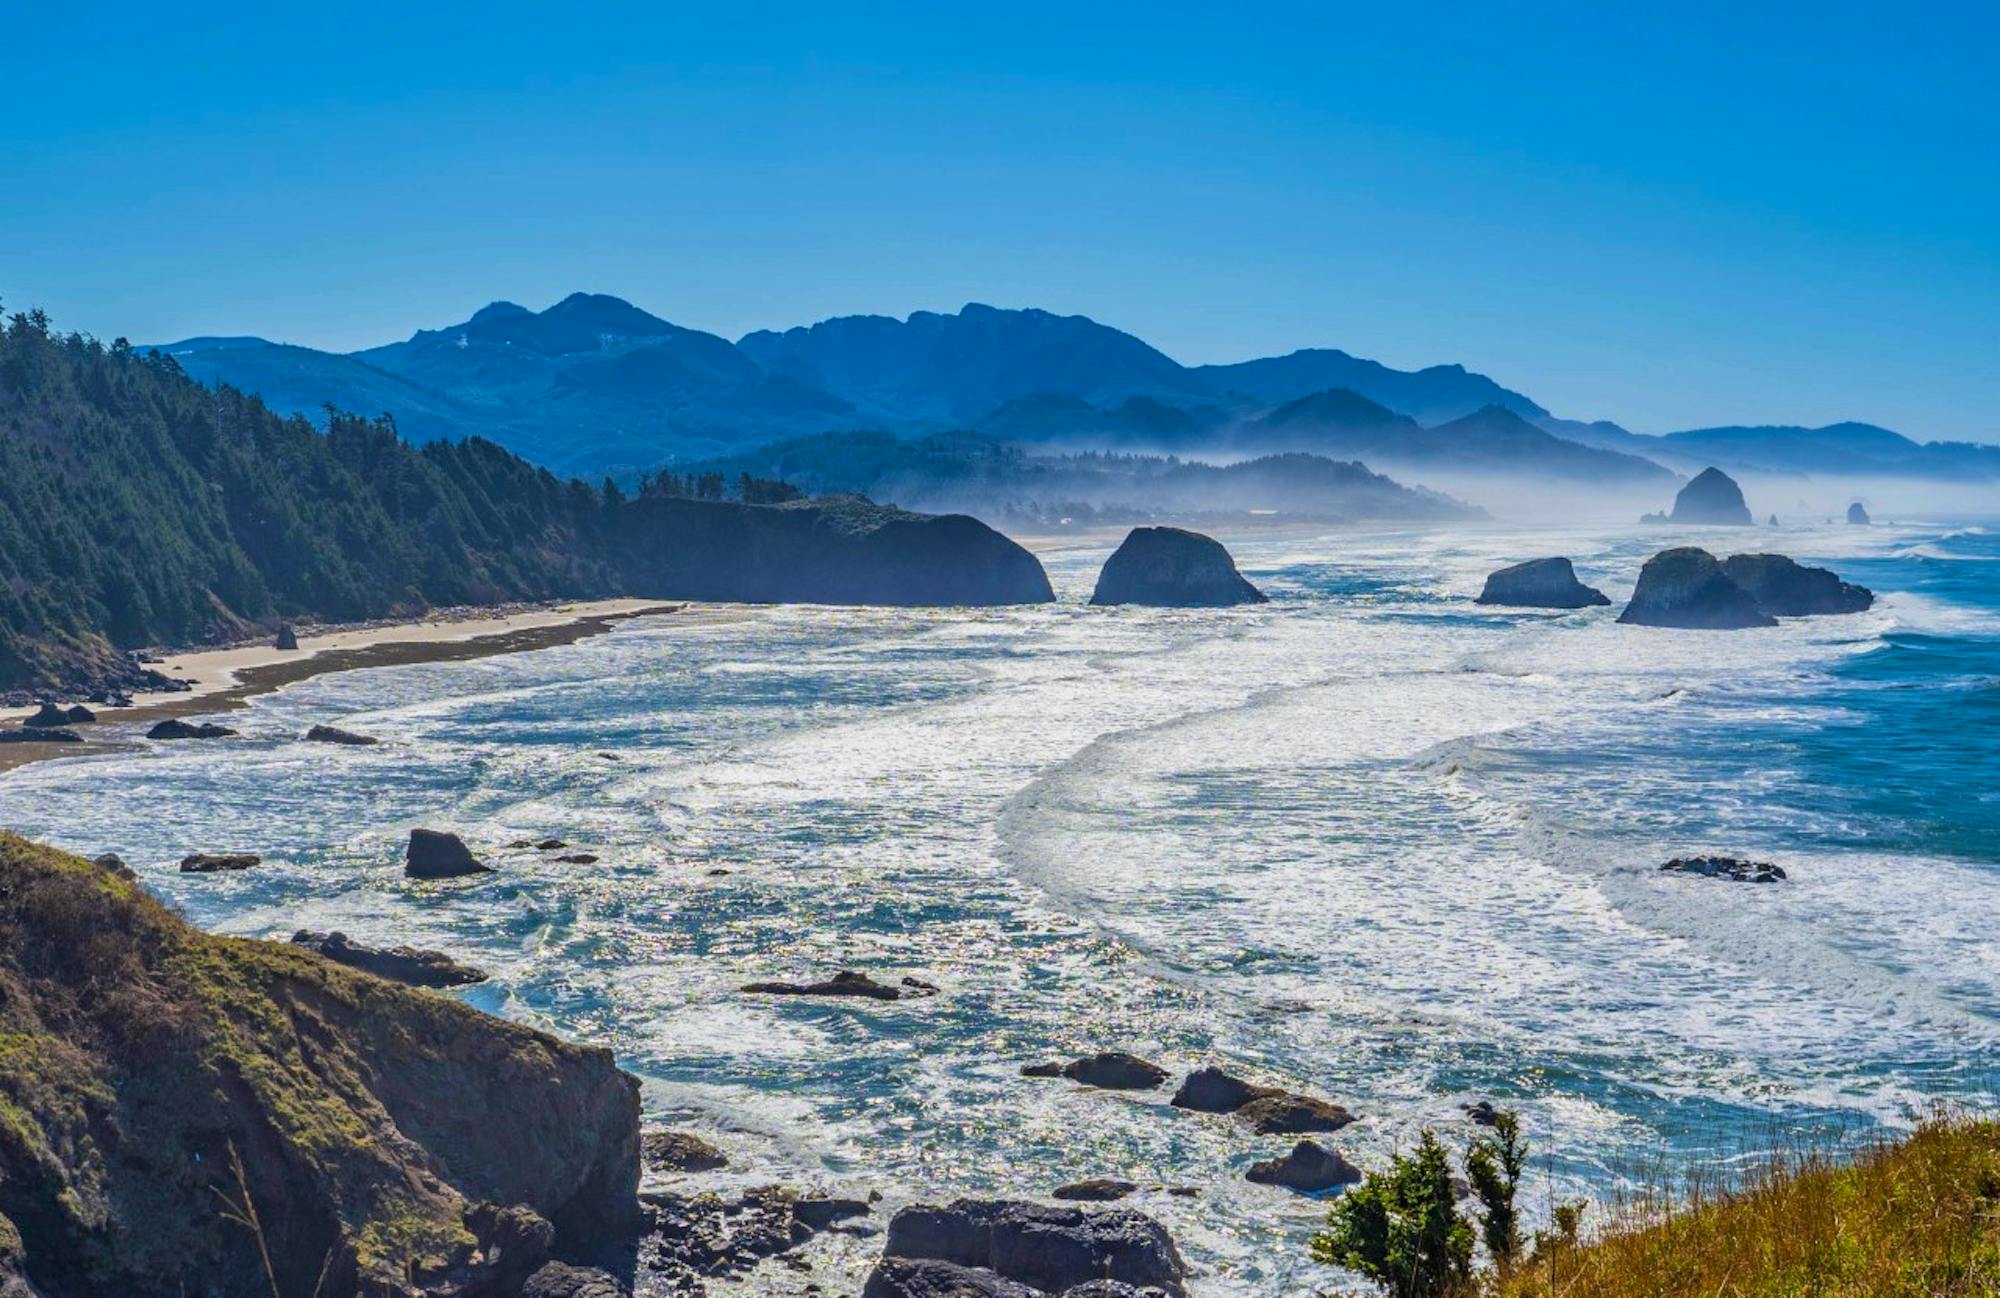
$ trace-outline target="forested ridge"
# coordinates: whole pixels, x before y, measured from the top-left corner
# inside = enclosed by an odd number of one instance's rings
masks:
[[[956,545],[938,546],[928,520],[851,502],[781,506],[670,498],[679,481],[662,478],[642,497],[559,478],[482,439],[412,446],[388,422],[335,413],[323,434],[302,417],[279,417],[252,395],[193,383],[169,356],[52,332],[42,314],[15,313],[0,334],[0,688],[66,686],[115,681],[129,671],[122,649],[234,638],[291,619],[355,620],[413,613],[433,606],[612,595],[843,602],[990,602],[1047,589],[1037,565],[997,535],[969,533],[954,519]]]

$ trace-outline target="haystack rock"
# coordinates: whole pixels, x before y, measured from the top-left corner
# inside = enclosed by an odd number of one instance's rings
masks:
[[[1216,607],[1265,602],[1267,597],[1240,575],[1227,549],[1209,536],[1172,527],[1143,527],[1133,529],[1102,569],[1090,603],[1101,606],[1130,604],[1169,607]]]
[[[1873,606],[1873,594],[1867,588],[1844,581],[1829,569],[1804,566],[1785,556],[1772,554],[1745,554],[1732,556],[1722,563],[1723,572],[1754,599],[1763,612],[1780,617],[1859,613]]]
[[[1754,520],[1738,484],[1719,469],[1709,466],[1679,491],[1667,521],[1675,524],[1728,525],[1754,525]]]
[[[1607,605],[1611,602],[1603,593],[1578,581],[1570,560],[1565,557],[1553,557],[1528,561],[1495,571],[1487,579],[1477,603],[1484,605],[1570,609]]]
[[[1760,608],[1754,598],[1728,576],[1714,556],[1694,546],[1660,551],[1643,566],[1631,600],[1618,619],[1620,623],[1686,629],[1735,629],[1774,626],[1775,619]]]
[[[1871,519],[1863,504],[1857,500],[1849,505],[1846,515],[1846,522],[1851,525],[1867,525],[1871,524]]]

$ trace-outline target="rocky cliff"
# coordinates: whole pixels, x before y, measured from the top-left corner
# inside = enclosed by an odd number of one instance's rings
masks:
[[[113,863],[102,866],[0,833],[0,1235],[19,1234],[22,1272],[49,1298],[186,1293],[228,1298],[357,1293],[379,1298],[512,1294],[553,1249],[591,1248],[631,1227],[639,1172],[638,1091],[605,1051],[570,1045],[435,994],[387,983],[290,946],[205,935],[184,923]]]
[[[1265,602],[1266,597],[1239,573],[1227,549],[1208,536],[1172,527],[1142,527],[1133,529],[1103,566],[1091,600],[1092,605],[1136,604],[1175,607],[1212,607]]]

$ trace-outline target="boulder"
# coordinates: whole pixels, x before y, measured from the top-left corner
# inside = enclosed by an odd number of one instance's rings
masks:
[[[0,729],[0,743],[34,743],[45,742],[68,743],[80,743],[84,740],[75,730],[64,728]]]
[[[1170,1101],[1174,1107],[1209,1113],[1234,1113],[1252,1100],[1282,1094],[1279,1089],[1250,1083],[1214,1066],[1208,1066],[1189,1074]]]
[[[584,852],[577,852],[559,856],[554,859],[559,863],[568,864],[588,865],[597,863],[600,858],[595,854]]]
[[[375,745],[381,742],[376,738],[352,732],[331,725],[315,724],[309,728],[304,737],[308,741],[313,742],[357,746]]]
[[[146,734],[146,738],[156,740],[212,739],[233,736],[238,733],[231,728],[213,722],[190,723],[177,718],[168,718],[154,725]]]
[[[867,974],[844,969],[828,979],[803,984],[778,981],[768,981],[744,985],[741,990],[746,993],[785,996],[857,997],[885,1001],[895,1001],[903,998],[904,990],[875,980]]]
[[[202,873],[243,870],[261,864],[260,855],[249,853],[193,853],[183,857],[179,864],[180,871],[188,873]]]
[[[459,986],[485,981],[487,976],[482,970],[463,964],[440,952],[403,946],[374,948],[352,942],[344,933],[300,930],[290,939],[293,944],[313,951],[335,962],[408,985],[435,988]]]
[[[275,636],[273,643],[274,648],[281,651],[295,651],[299,647],[297,638],[294,628],[289,624],[281,624]]]
[[[1872,607],[1873,595],[1867,588],[1845,582],[1829,569],[1801,565],[1786,556],[1771,554],[1742,554],[1732,556],[1722,563],[1723,572],[1750,595],[1764,612],[1779,617],[1859,613]]]
[[[1363,1174],[1342,1156],[1311,1141],[1300,1141],[1290,1152],[1281,1157],[1254,1163],[1245,1174],[1248,1181],[1282,1187],[1303,1193],[1313,1194],[1361,1181]]]
[[[1044,1291],[1004,1278],[989,1270],[930,1259],[884,1258],[872,1270],[862,1291],[862,1298],[1050,1298]]]
[[[1846,520],[1848,524],[1865,526],[1871,523],[1870,516],[1861,502],[1857,501],[1850,504],[1846,513]]]
[[[1668,521],[1676,524],[1721,525],[1754,525],[1754,520],[1738,484],[1718,468],[1710,467],[1705,469],[1679,491]]]
[[[1154,1089],[1168,1079],[1165,1070],[1146,1060],[1125,1052],[1109,1051],[1063,1063],[1053,1062],[1023,1067],[1021,1075],[1035,1077],[1064,1077],[1082,1084],[1103,1089],[1126,1090]]]
[[[1774,863],[1753,861],[1725,856],[1698,856],[1671,860],[1660,867],[1662,872],[1693,875],[1739,882],[1766,883],[1782,881],[1787,878],[1786,872]]]
[[[1497,1126],[1502,1112],[1489,1101],[1484,1099],[1459,1106],[1467,1115],[1468,1119],[1477,1125],[1490,1128]]]
[[[613,1275],[593,1267],[577,1266],[552,1260],[530,1275],[520,1289],[520,1298],[629,1298],[630,1291]]]
[[[51,702],[43,702],[37,711],[20,722],[22,726],[32,728],[51,728],[67,725],[70,719],[66,710]]]
[[[1570,560],[1563,556],[1528,561],[1501,569],[1489,575],[1476,602],[1483,605],[1568,609],[1608,605],[1611,601],[1603,593],[1578,581]]]
[[[1128,1209],[1089,1210],[1012,1201],[960,1199],[945,1207],[913,1206],[899,1211],[889,1224],[883,1258],[926,1260],[979,1269],[1046,1294],[1060,1294],[1081,1285],[1104,1280],[1157,1289],[1171,1298],[1186,1298],[1186,1267],[1165,1228],[1148,1216]],[[952,1289],[905,1290],[870,1288],[863,1293],[953,1293]]]
[[[1735,629],[1775,626],[1775,619],[1761,609],[1751,595],[1729,577],[1715,557],[1700,548],[1684,547],[1660,552],[1645,562],[1633,594],[1618,621],[1627,624],[1688,629]]]
[[[1289,1093],[1282,1093],[1253,1099],[1235,1111],[1235,1116],[1260,1134],[1291,1134],[1335,1131],[1355,1121],[1353,1115],[1341,1106],[1320,1099]]]
[[[1172,607],[1214,607],[1266,602],[1266,597],[1239,574],[1226,548],[1206,535],[1171,527],[1142,527],[1133,529],[1102,568],[1090,604],[1100,606],[1131,604]]]
[[[456,834],[419,828],[411,830],[406,851],[405,874],[409,877],[423,879],[445,879],[493,872],[491,868],[479,861]]]
[[[1122,1179],[1101,1177],[1087,1179],[1059,1187],[1051,1193],[1053,1198],[1066,1201],[1099,1202],[1109,1202],[1121,1199],[1135,1192],[1137,1188],[1136,1184]]]
[[[71,706],[65,710],[64,715],[67,721],[72,724],[80,724],[93,722],[97,719],[95,713],[89,708],[81,704]]]
[[[652,1170],[673,1173],[696,1173],[721,1169],[729,1166],[729,1159],[721,1150],[702,1138],[684,1131],[672,1130],[653,1130],[642,1134],[642,1152],[645,1165]]]

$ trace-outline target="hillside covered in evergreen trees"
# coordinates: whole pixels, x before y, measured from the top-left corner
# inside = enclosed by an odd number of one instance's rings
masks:
[[[387,422],[334,414],[324,433],[227,386],[209,389],[190,381],[170,357],[51,331],[45,316],[16,313],[0,335],[0,688],[74,686],[122,678],[125,648],[231,639],[295,618],[353,620],[411,614],[436,606],[631,594],[649,597],[885,603],[988,603],[1049,598],[1046,579],[1030,554],[970,519],[933,519],[848,501],[756,505],[653,491],[628,500],[616,488],[563,480],[479,438],[412,446]]]

